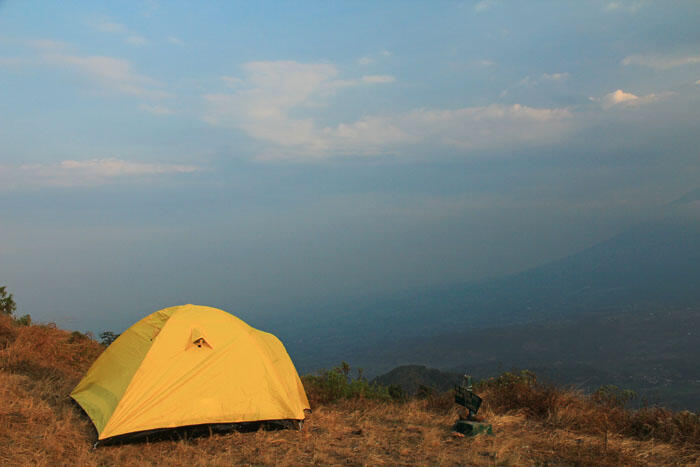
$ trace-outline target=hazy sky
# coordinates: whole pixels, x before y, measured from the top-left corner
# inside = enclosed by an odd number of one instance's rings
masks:
[[[308,307],[318,303],[503,274],[536,265],[596,243],[636,223],[662,215],[666,204],[700,186],[700,2],[596,1],[486,2],[399,1],[297,2],[60,2],[0,1],[0,283],[14,292],[21,312],[74,329],[119,329],[162,307],[189,302],[221,307],[254,322]]]

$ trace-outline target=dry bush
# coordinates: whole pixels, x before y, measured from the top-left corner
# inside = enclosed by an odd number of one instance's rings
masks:
[[[478,385],[479,389],[485,391],[488,395],[486,404],[496,413],[523,412],[532,418],[546,419],[552,416],[558,409],[557,403],[562,391],[553,386],[538,382],[535,374],[526,370],[517,373],[509,372],[482,382]]]
[[[595,395],[588,396],[572,391],[561,391],[557,399],[557,409],[552,420],[557,426],[583,433],[608,433],[640,440],[656,440],[675,444],[681,446],[692,446],[696,448],[700,447],[700,417],[696,414],[687,411],[675,412],[664,408],[650,407],[632,410],[625,409],[620,403],[602,403]]]
[[[423,407],[429,412],[442,415],[451,414],[455,412],[455,397],[453,391],[438,392],[432,388],[422,385],[420,385],[415,396],[416,399],[424,401]]]
[[[76,338],[76,334],[58,329],[52,324],[48,325],[14,326],[14,338],[0,352],[0,368],[38,378],[50,373],[58,374],[76,383],[97,357],[105,348],[89,338]]]
[[[506,373],[479,383],[479,389],[484,391],[485,407],[496,414],[521,413],[529,418],[540,421],[553,428],[565,429],[584,434],[600,436],[607,440],[609,436],[622,436],[644,441],[652,440],[661,441],[695,449],[700,448],[700,416],[687,411],[677,412],[655,407],[630,410],[624,408],[625,403],[633,396],[630,391],[621,390],[611,386],[605,386],[591,396],[585,395],[578,391],[559,388],[538,382],[535,375],[528,371]]]
[[[8,346],[15,340],[17,333],[16,326],[13,321],[12,316],[4,314],[0,314],[0,351]]]
[[[654,439],[676,444],[685,445],[700,448],[700,415],[686,411],[674,412],[664,408],[644,408],[628,413],[624,420],[624,424],[618,428],[624,435],[643,440],[649,440]]]

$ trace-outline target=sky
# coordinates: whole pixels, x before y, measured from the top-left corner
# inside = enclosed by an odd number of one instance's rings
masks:
[[[192,1],[48,2],[0,0],[0,283],[13,292],[21,313],[79,331],[122,330],[141,317],[166,306],[191,302],[223,308],[254,323],[272,323],[280,316],[308,319],[305,309],[333,313],[357,298],[498,276],[542,264],[600,242],[631,226],[665,216],[673,200],[697,200],[700,190],[700,4],[696,1],[500,1],[196,2]]]

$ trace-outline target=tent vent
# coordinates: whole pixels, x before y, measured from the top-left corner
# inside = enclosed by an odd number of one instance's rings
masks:
[[[213,347],[208,340],[202,331],[196,328],[191,330],[191,334],[187,348],[193,347],[202,348],[208,347],[213,350]]]
[[[201,349],[202,345],[208,345],[206,341],[202,338],[200,338],[193,342],[198,347],[200,347]]]

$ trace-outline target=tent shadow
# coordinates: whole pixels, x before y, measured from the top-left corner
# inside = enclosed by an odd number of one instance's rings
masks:
[[[128,444],[143,444],[179,441],[187,441],[235,432],[242,433],[251,433],[259,431],[275,431],[291,429],[299,430],[301,426],[299,420],[269,420],[252,422],[205,424],[184,426],[180,427],[158,429],[124,434],[96,442],[94,447]]]
[[[86,420],[91,428],[92,439],[95,440],[93,447],[108,446],[116,446],[126,444],[145,444],[163,442],[186,441],[226,434],[234,432],[245,433],[251,433],[259,431],[300,430],[303,424],[301,420],[270,420],[249,422],[205,424],[193,425],[170,428],[165,428],[129,433],[98,441],[98,435],[97,431],[88,415],[79,404],[70,398],[75,408],[79,410],[82,418]]]

